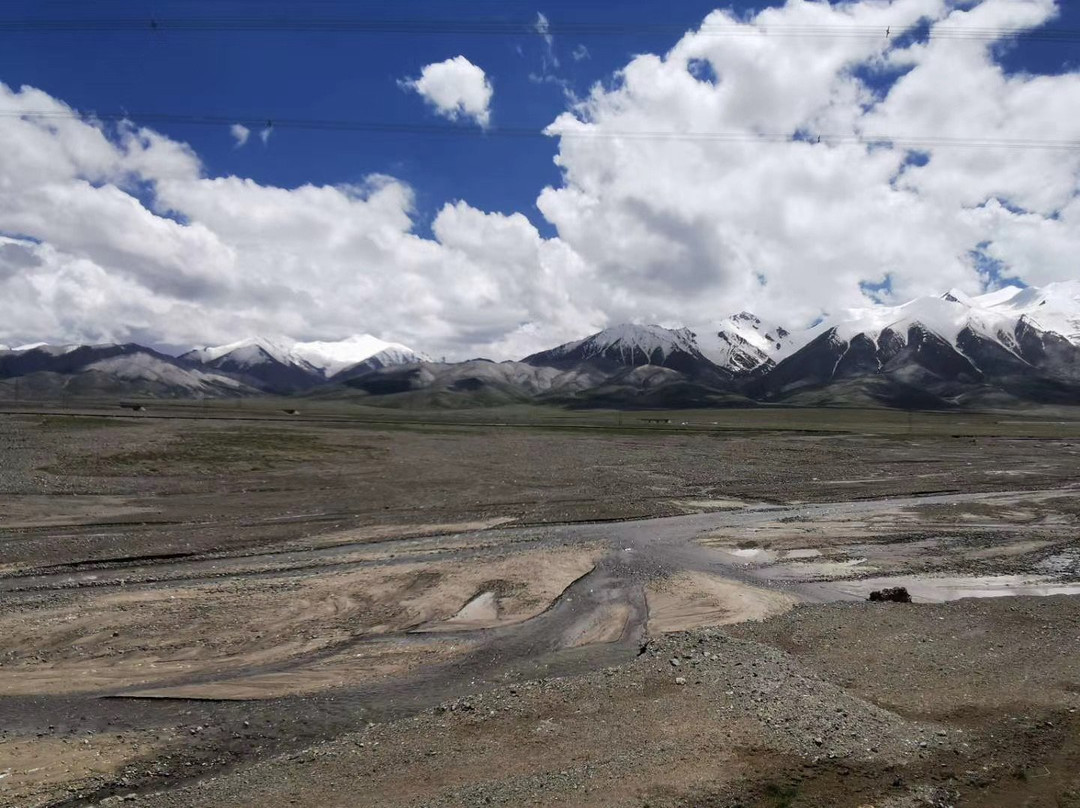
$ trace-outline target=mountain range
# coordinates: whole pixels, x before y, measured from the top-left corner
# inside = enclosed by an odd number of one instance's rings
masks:
[[[436,362],[407,346],[360,334],[337,342],[299,342],[282,338],[255,337],[225,345],[198,347],[176,357],[135,344],[0,347],[0,397],[48,398],[56,395],[180,397],[210,397],[273,394],[348,398],[384,406],[431,407],[483,406],[517,402],[544,402],[583,407],[664,407],[726,406],[759,402],[798,405],[880,405],[913,408],[988,407],[1023,403],[1080,404],[1080,280],[1038,287],[1008,287],[973,297],[956,290],[895,306],[875,305],[827,316],[808,329],[791,330],[743,311],[705,328],[668,328],[657,325],[619,324],[580,339],[512,361]]]

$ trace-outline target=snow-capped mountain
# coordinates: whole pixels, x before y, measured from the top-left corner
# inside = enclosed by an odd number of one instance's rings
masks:
[[[55,356],[59,356],[72,351],[80,347],[85,347],[78,344],[52,344],[44,342],[36,342],[5,349],[13,352],[24,353],[32,351],[38,351]],[[99,346],[85,346],[88,347],[111,347],[108,345],[101,345]]]
[[[1010,288],[972,297],[954,289],[938,297],[922,297],[897,307],[877,306],[848,311],[829,319],[807,332],[808,342],[779,362],[753,390],[765,398],[782,398],[810,388],[874,378],[877,392],[884,395],[927,402],[935,398],[943,403],[955,403],[972,394],[987,395],[994,391],[1014,397],[1068,403],[1080,403],[1080,340],[1077,335],[1080,312],[1080,284],[1072,282],[1035,289]]]
[[[355,395],[397,406],[462,406],[529,401],[608,407],[739,406],[751,400],[792,404],[873,403],[908,407],[991,406],[1027,401],[1080,405],[1080,280],[1034,288],[1009,287],[973,297],[956,290],[894,306],[875,305],[836,313],[809,329],[791,332],[745,311],[699,329],[622,324],[513,362],[435,363],[405,346],[361,334],[337,342],[258,338],[192,350],[178,359],[138,345],[59,345],[39,343],[0,350],[0,395],[102,394],[179,396],[252,395],[262,392],[297,393],[332,384],[326,395]]]
[[[293,392],[308,389],[340,374],[351,377],[377,368],[426,360],[425,356],[401,344],[386,342],[369,335],[356,335],[340,341],[298,342],[284,338],[255,337],[224,345],[197,348],[183,355],[183,360],[237,375],[273,392]]]
[[[639,367],[650,365],[677,370],[690,375],[698,375],[704,371],[723,376],[737,376],[772,366],[783,355],[795,347],[793,337],[783,326],[767,323],[751,313],[745,311],[725,318],[712,326],[692,330],[688,328],[669,329],[656,325],[620,324],[601,331],[586,338],[526,357],[523,361],[531,364],[567,367],[584,362],[604,362],[626,367]]]
[[[804,344],[834,327],[838,337],[845,340],[859,334],[871,336],[887,331],[902,332],[915,323],[952,343],[966,330],[1009,344],[1021,320],[1038,331],[1055,333],[1080,346],[1080,280],[1049,284],[1043,288],[1010,286],[978,296],[969,296],[956,288],[936,297],[922,297],[894,307],[880,305],[848,310],[826,319],[805,333]]]
[[[647,365],[656,365],[693,375],[705,370],[715,372],[721,370],[702,353],[694,332],[686,328],[670,329],[655,325],[620,324],[603,330],[584,339],[564,344],[529,356],[521,361],[532,365],[568,368],[584,363],[604,364],[614,367],[635,367]]]
[[[736,373],[744,373],[771,366],[788,352],[798,347],[793,336],[783,326],[765,322],[752,313],[744,311],[720,321],[714,329],[698,329],[697,343],[702,354],[715,364]]]
[[[209,364],[227,359],[238,368],[253,367],[272,360],[284,364],[290,364],[302,361],[292,353],[292,344],[286,341],[260,337],[254,337],[223,345],[196,348],[182,355],[182,358],[204,364]]]
[[[317,384],[324,378],[321,370],[294,353],[291,344],[285,341],[256,337],[220,346],[198,348],[182,355],[181,360],[245,379],[251,384],[271,392],[286,393],[297,392],[308,389]]]
[[[1057,333],[1076,345],[1080,345],[1080,279],[1048,284],[1040,288],[1030,287],[1023,289],[1012,286],[973,298],[973,303],[985,309],[1022,318],[1033,327],[1041,331]]]
[[[410,363],[420,361],[430,361],[428,357],[400,343],[387,342],[370,335],[355,335],[336,342],[326,341],[300,342],[293,345],[294,353],[320,370],[326,378],[330,378],[356,365],[366,362],[375,362],[382,366]]]

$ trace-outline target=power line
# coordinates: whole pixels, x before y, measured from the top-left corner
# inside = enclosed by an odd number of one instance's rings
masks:
[[[278,17],[215,17],[161,18],[142,17],[27,19],[0,20],[0,32],[13,33],[102,32],[310,32],[380,34],[488,35],[537,35],[536,21],[512,21],[493,19],[367,19],[351,17],[290,18]],[[847,26],[765,25],[673,24],[667,23],[551,22],[545,32],[552,35],[582,37],[591,36],[622,36],[640,34],[680,35],[692,31],[700,35],[726,37],[761,36],[847,38],[885,38],[886,26],[851,25]],[[1080,29],[1044,28],[1028,31],[997,27],[975,27],[937,24],[926,34],[930,39],[990,41],[1021,36],[1028,40],[1044,42],[1080,42]]]
[[[646,130],[620,131],[584,128],[548,134],[548,130],[518,126],[484,127],[460,124],[434,124],[325,119],[281,118],[270,116],[161,113],[95,113],[84,115],[58,111],[24,111],[2,110],[0,118],[116,122],[129,121],[150,124],[190,125],[226,127],[237,123],[256,128],[351,132],[375,134],[403,134],[433,136],[458,136],[524,138],[556,137],[573,139],[622,140],[658,140],[713,143],[789,143],[793,142],[822,143],[827,145],[854,144],[872,147],[891,147],[917,150],[921,148],[993,148],[1080,151],[1080,140],[1060,140],[1025,138],[979,138],[921,135],[848,134],[804,134],[756,132],[705,132]]]

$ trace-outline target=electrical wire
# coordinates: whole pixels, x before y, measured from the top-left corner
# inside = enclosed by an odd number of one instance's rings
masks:
[[[143,17],[0,19],[0,33],[127,32],[313,32],[371,34],[486,35],[503,36],[538,34],[535,21],[511,21],[492,19],[369,19],[350,17],[291,18],[281,17],[231,17],[215,16],[162,18]],[[852,25],[848,26],[764,25],[673,24],[667,23],[549,22],[544,34],[579,37],[649,34],[680,35],[689,32],[707,36],[732,37],[761,36],[847,38],[886,38],[887,26]],[[975,27],[935,24],[926,35],[933,40],[960,40],[991,41],[1022,36],[1025,40],[1063,43],[1080,41],[1080,30],[1047,27],[1026,31],[997,27]],[[895,36],[903,36],[905,32],[897,31]]]
[[[554,138],[640,141],[657,140],[711,143],[799,143],[832,145],[853,144],[871,147],[887,147],[917,150],[921,148],[993,148],[1080,151],[1080,140],[1060,140],[1025,138],[980,138],[922,135],[895,135],[846,133],[811,135],[774,132],[710,132],[643,130],[635,131],[617,131],[587,127],[554,130],[515,126],[482,127],[464,124],[432,124],[330,119],[280,118],[271,116],[163,113],[89,113],[83,116],[73,112],[0,110],[0,117],[45,120],[76,120],[92,122],[138,122],[142,124],[216,126],[227,127],[238,123],[254,129],[259,128],[435,136],[470,136],[490,138]]]

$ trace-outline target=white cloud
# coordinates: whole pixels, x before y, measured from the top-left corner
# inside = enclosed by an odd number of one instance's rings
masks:
[[[550,23],[547,17],[542,12],[538,11],[536,20],[534,23],[534,28],[549,45],[553,44],[554,39],[550,32]]]
[[[244,146],[247,142],[251,133],[250,129],[242,124],[237,123],[230,126],[230,133],[234,139],[237,148]]]
[[[547,17],[543,13],[538,11],[536,20],[533,27],[543,40],[545,44],[545,53],[542,68],[545,73],[550,68],[558,68],[560,65],[554,46],[554,37],[550,31],[550,23]]]
[[[261,128],[258,134],[259,137],[264,146],[267,145],[273,130],[272,124],[268,123],[265,127]]]
[[[1080,118],[1065,111],[1080,105],[1080,74],[1006,76],[994,59],[994,42],[939,38],[898,51],[895,37],[926,15],[945,26],[1019,30],[1040,24],[1053,14],[1053,2],[987,0],[969,11],[951,11],[939,0],[901,0],[891,3],[791,3],[742,21],[722,11],[710,14],[705,26],[742,29],[739,36],[721,37],[691,31],[666,55],[641,55],[626,65],[613,89],[597,86],[583,103],[558,119],[549,131],[562,138],[557,161],[565,174],[562,187],[545,189],[537,204],[568,245],[595,270],[598,284],[608,290],[608,317],[701,323],[745,307],[801,325],[821,311],[864,302],[859,282],[891,279],[894,299],[956,287],[977,291],[983,279],[971,254],[982,244],[1012,272],[1034,283],[1072,276],[1080,235],[1075,216],[1080,153],[1031,148],[979,147],[975,140],[1080,139]],[[931,158],[926,166],[905,165],[906,149],[869,148],[854,141],[860,134],[955,138],[956,142],[921,145]],[[834,28],[891,28],[893,37],[769,36],[768,27]],[[863,70],[878,74],[902,63],[909,71],[880,99],[859,77]],[[763,141],[755,133],[796,133],[823,134],[822,143]],[[733,133],[732,140],[687,139],[687,132]],[[717,81],[698,80],[695,61],[707,60]],[[1011,213],[996,197],[1028,210]]]
[[[483,213],[462,200],[442,207],[427,238],[416,235],[412,188],[392,177],[372,176],[360,185],[277,188],[238,177],[207,177],[192,149],[150,130],[25,113],[72,111],[38,89],[0,91],[0,272],[0,341],[153,339],[172,344],[229,341],[255,332],[328,339],[365,331],[447,357],[518,356],[623,319],[700,326],[745,307],[797,327],[823,311],[865,302],[860,283],[891,281],[893,299],[958,287],[977,292],[984,280],[975,251],[1031,284],[1074,277],[1080,246],[1080,152],[978,145],[984,141],[1080,140],[1080,73],[1007,75],[996,61],[996,43],[942,37],[897,48],[898,36],[926,16],[940,25],[1023,31],[1052,17],[1050,0],[988,0],[963,10],[939,0],[864,1],[844,4],[794,3],[740,19],[715,11],[704,24],[741,27],[739,37],[689,32],[666,53],[641,55],[552,124],[563,181],[539,194],[537,206],[559,235],[545,239],[523,214]],[[449,116],[486,117],[491,89],[465,97],[426,70],[425,98]],[[891,27],[892,37],[770,36],[769,27],[828,29]],[[907,148],[868,147],[857,140],[865,134],[917,140],[930,161],[910,161]],[[883,92],[863,77],[907,71]],[[775,143],[756,134],[798,131],[808,139]],[[720,132],[733,138],[693,138],[686,134]]]
[[[472,119],[482,126],[487,126],[490,121],[490,106],[493,88],[484,71],[461,55],[439,62],[423,66],[419,78],[399,81],[400,86],[418,93],[441,115],[455,121],[460,117]]]
[[[571,54],[574,61],[580,61],[591,58],[591,54],[586,45],[579,43],[573,50]]]
[[[7,158],[0,168],[0,284],[0,341],[68,340],[117,341],[133,339],[179,345],[230,340],[253,333],[285,334],[301,338],[334,338],[367,331],[452,356],[534,347],[513,337],[527,323],[543,323],[543,334],[571,338],[583,322],[602,316],[574,302],[563,281],[583,271],[576,256],[557,241],[543,239],[525,217],[482,213],[462,202],[444,207],[434,222],[435,239],[414,235],[413,190],[391,177],[374,175],[359,185],[277,188],[238,177],[206,177],[196,157],[185,146],[125,125],[117,130],[90,121],[10,117],[0,115],[0,144]],[[0,85],[0,111],[71,111],[36,90],[13,91]],[[138,201],[150,187],[154,206]]]

